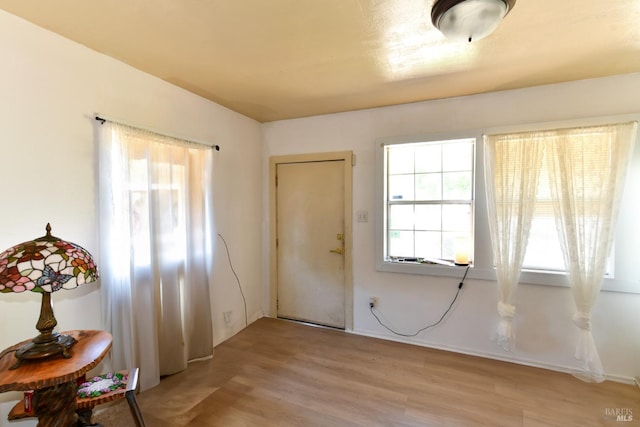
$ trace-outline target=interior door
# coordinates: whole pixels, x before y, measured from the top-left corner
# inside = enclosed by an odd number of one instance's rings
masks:
[[[277,313],[278,317],[298,320],[345,329],[344,218],[344,160],[285,163],[277,164],[276,177],[277,264]]]

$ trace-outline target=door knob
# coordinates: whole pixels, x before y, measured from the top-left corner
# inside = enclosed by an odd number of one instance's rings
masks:
[[[343,248],[337,248],[329,251],[332,253],[341,254],[343,254]]]

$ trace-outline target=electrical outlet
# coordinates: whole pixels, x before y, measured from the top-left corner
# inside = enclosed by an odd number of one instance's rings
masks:
[[[378,302],[378,298],[374,296],[371,296],[369,299],[369,306],[372,308],[377,306]]]
[[[223,312],[223,316],[225,323],[229,324],[231,321],[231,319],[232,311],[231,310]]]

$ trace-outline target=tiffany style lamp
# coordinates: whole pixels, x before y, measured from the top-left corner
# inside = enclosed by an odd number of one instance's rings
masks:
[[[40,334],[14,352],[18,362],[10,369],[15,369],[25,360],[46,358],[60,353],[65,358],[71,357],[67,350],[77,342],[73,337],[53,332],[57,324],[53,311],[51,294],[61,289],[72,289],[80,285],[95,281],[99,276],[93,257],[83,248],[73,243],[65,241],[51,235],[51,226],[47,224],[46,235],[37,239],[19,244],[0,253],[0,293],[19,292],[29,291],[41,293],[42,297],[40,316],[36,326]]]

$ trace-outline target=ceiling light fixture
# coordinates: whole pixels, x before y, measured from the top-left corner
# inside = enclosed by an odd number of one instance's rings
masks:
[[[436,0],[431,12],[432,23],[450,40],[459,41],[464,40],[470,42],[480,40],[493,32],[507,13],[514,7],[516,0]]]

